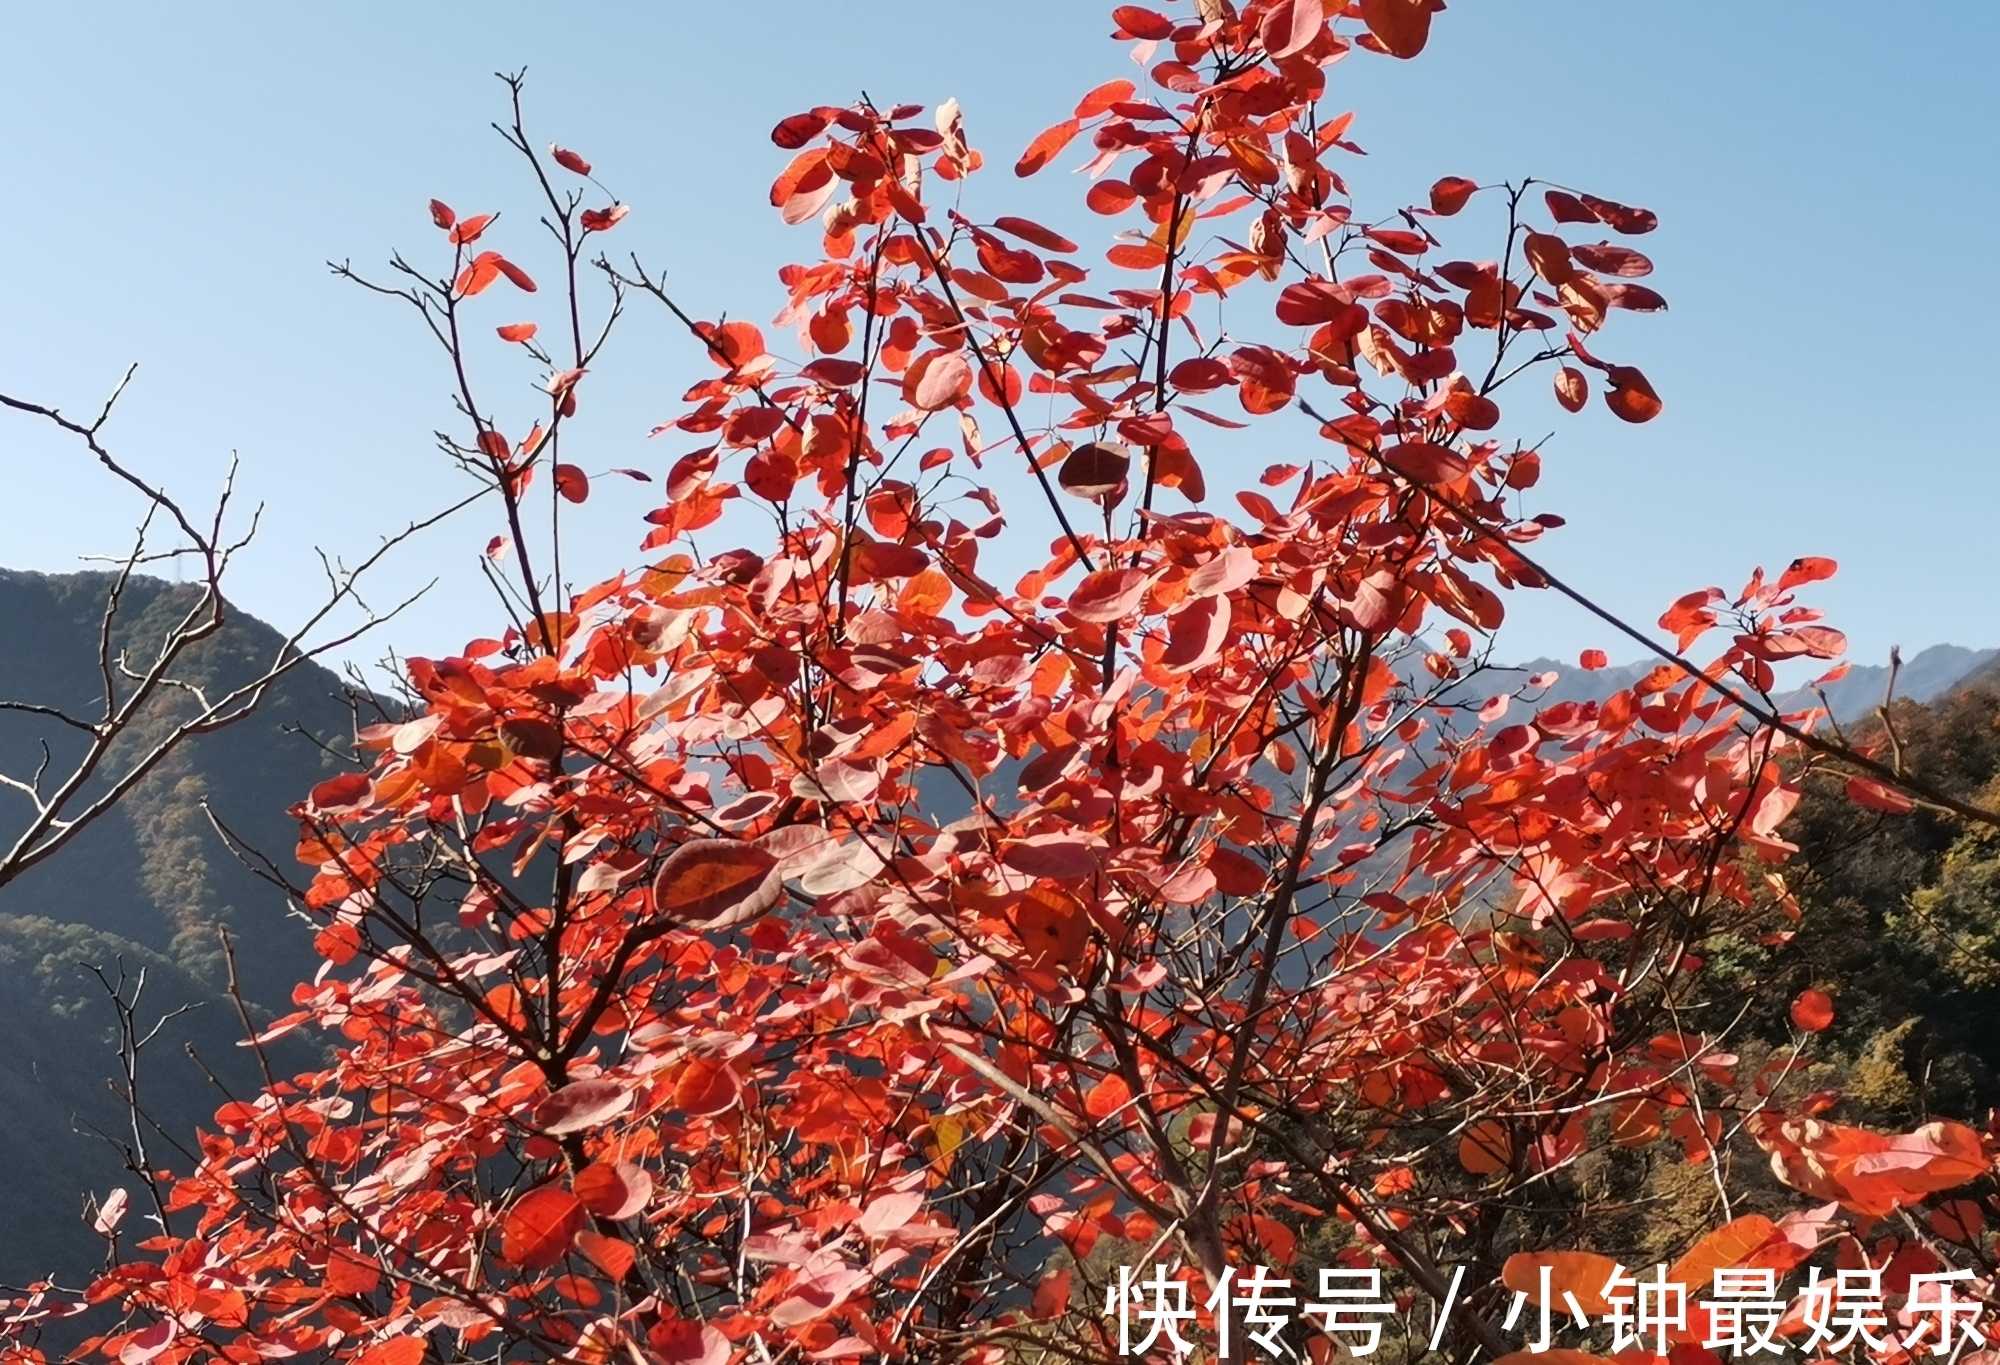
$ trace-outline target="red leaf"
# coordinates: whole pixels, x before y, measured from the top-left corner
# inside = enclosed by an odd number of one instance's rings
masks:
[[[1854,777],[1846,783],[1846,794],[1851,801],[1866,808],[1890,814],[1905,814],[1914,808],[1914,801],[1899,790],[1868,778]]]
[[[1174,366],[1168,377],[1170,383],[1179,389],[1188,392],[1202,393],[1226,386],[1234,380],[1228,365],[1219,360],[1205,357],[1185,360]]]
[[[1623,234],[1636,235],[1649,232],[1657,228],[1658,218],[1652,211],[1627,206],[1586,194],[1580,197],[1580,202],[1599,221]]]
[[[1178,670],[1190,670],[1202,667],[1216,658],[1226,641],[1232,615],[1229,599],[1221,596],[1206,596],[1187,602],[1169,619],[1167,644],[1161,658],[1163,665]]]
[[[1465,477],[1470,469],[1461,456],[1445,448],[1425,443],[1406,443],[1393,446],[1381,452],[1381,460],[1397,473],[1415,482],[1427,484],[1449,483]]]
[[[449,229],[453,227],[456,221],[456,216],[453,210],[441,201],[433,198],[429,203],[429,209],[435,225],[441,229]]]
[[[735,1104],[740,1093],[740,1083],[734,1071],[724,1063],[705,1057],[697,1056],[690,1059],[683,1068],[676,1082],[674,1094],[674,1104],[688,1114],[699,1117],[711,1117],[726,1111]]]
[[[376,1344],[358,1356],[353,1365],[416,1365],[424,1356],[426,1344],[423,1338],[414,1336],[399,1336]]]
[[[1572,367],[1564,366],[1557,371],[1554,381],[1555,394],[1561,406],[1573,413],[1581,410],[1587,402],[1589,391],[1588,383],[1582,372]]]
[[[1016,165],[1015,172],[1018,177],[1027,177],[1037,172],[1064,148],[1080,132],[1081,124],[1077,119],[1071,118],[1045,130],[1032,141]]]
[[[1073,1272],[1066,1268],[1047,1274],[1038,1284],[1029,1311],[1029,1316],[1036,1321],[1051,1321],[1063,1315],[1069,1304]]]
[[[1781,575],[1774,588],[1781,592],[1801,584],[1831,578],[1837,570],[1837,562],[1829,558],[1814,556],[1796,558]]]
[[[653,1182],[649,1174],[640,1167],[624,1162],[599,1161],[579,1172],[572,1183],[572,1191],[590,1212],[614,1221],[634,1216],[644,1209],[653,1191]]]
[[[1125,446],[1114,443],[1093,443],[1075,448],[1065,460],[1058,473],[1058,485],[1074,496],[1094,501],[1113,495],[1126,486],[1131,464],[1130,452]]]
[[[538,325],[532,321],[499,326],[496,330],[502,340],[512,343],[521,343],[532,339],[538,331]]]
[[[730,928],[761,916],[777,904],[783,892],[776,858],[754,845],[725,839],[696,839],[681,844],[662,862],[653,886],[657,913],[672,919],[712,929]]]
[[[1323,31],[1325,18],[1322,0],[1280,0],[1265,16],[1259,31],[1268,53],[1274,58],[1287,57],[1308,47]]]
[[[455,289],[462,297],[473,297],[485,289],[499,276],[499,254],[492,252],[482,252],[463,269],[455,282]]]
[[[1080,582],[1068,600],[1068,610],[1081,620],[1104,623],[1120,620],[1138,606],[1150,582],[1150,576],[1139,568],[1113,568],[1093,571]]]
[[[1111,16],[1123,36],[1148,41],[1161,41],[1171,36],[1174,26],[1165,16],[1140,6],[1124,5],[1114,9]]]
[[[1093,1086],[1085,1096],[1085,1112],[1088,1117],[1100,1123],[1110,1120],[1131,1104],[1132,1096],[1129,1084],[1119,1075],[1113,1072]]]
[[[1648,312],[1667,311],[1667,301],[1656,291],[1644,286],[1607,281],[1599,283],[1598,288],[1611,306],[1632,311]]]
[[[768,353],[761,332],[754,324],[736,320],[717,327],[707,324],[702,325],[701,334],[709,344],[712,358],[730,368],[740,368]]]
[[[613,1080],[597,1078],[572,1082],[546,1097],[536,1109],[535,1124],[547,1133],[561,1135],[583,1131],[595,1127],[628,1110],[634,1098],[626,1088]]]
[[[1075,110],[1075,118],[1086,119],[1108,111],[1113,105],[1130,99],[1135,92],[1134,82],[1122,79],[1114,79],[1095,88],[1082,99]]]
[[[551,144],[550,151],[552,156],[561,166],[579,175],[588,176],[591,172],[591,165],[575,152]]]
[[[648,1341],[656,1350],[663,1365],[727,1365],[732,1356],[730,1341],[716,1327],[701,1322],[675,1318],[664,1318],[648,1331]]]
[[[1276,316],[1281,323],[1293,326],[1307,326],[1351,320],[1351,315],[1357,307],[1350,290],[1329,280],[1315,277],[1286,286],[1276,303]],[[1365,324],[1365,309],[1361,315]]]
[[[583,503],[589,495],[589,478],[582,469],[572,464],[560,463],[555,465],[552,472],[555,489],[562,498],[573,503]]]
[[[1607,274],[1625,277],[1639,277],[1651,273],[1652,263],[1642,254],[1628,248],[1607,243],[1578,245],[1571,248],[1572,254],[1588,268]]]
[[[1345,602],[1341,618],[1355,628],[1370,633],[1381,633],[1393,626],[1403,613],[1405,598],[1401,585],[1395,574],[1387,570],[1379,570],[1360,581],[1352,598]]]
[[[373,784],[365,773],[348,773],[323,781],[312,788],[309,799],[312,808],[323,813],[336,813],[357,810],[365,806],[371,796]]]
[[[493,214],[482,214],[459,222],[449,231],[448,238],[453,244],[470,244],[479,237],[495,218]]]
[[[622,1280],[631,1268],[636,1258],[635,1249],[627,1242],[586,1229],[575,1234],[575,1245],[595,1266],[613,1280]]]
[[[1416,57],[1426,45],[1431,21],[1430,0],[1360,0],[1359,6],[1362,19],[1371,33],[1391,55],[1407,60]]]
[[[1559,223],[1593,223],[1599,220],[1579,198],[1561,191],[1551,190],[1545,193],[1545,202],[1553,218]]]
[[[1432,211],[1441,216],[1452,216],[1461,211],[1470,197],[1478,188],[1475,182],[1457,176],[1447,176],[1437,181],[1431,188],[1429,198]]]
[[[1587,649],[1582,651],[1579,657],[1579,666],[1586,671],[1593,671],[1601,669],[1608,665],[1608,657],[1604,651],[1597,649]]]
[[[585,1207],[573,1194],[557,1185],[545,1185],[528,1193],[509,1210],[502,1224],[502,1258],[528,1271],[544,1269],[557,1263],[567,1252],[574,1236],[586,1223]]]
[[[604,209],[586,210],[580,215],[579,222],[585,232],[603,232],[609,230],[629,214],[629,206],[622,204],[616,204]]]
[[[906,386],[906,393],[913,406],[925,411],[936,411],[953,406],[970,391],[973,380],[972,366],[961,351],[933,353],[922,366],[912,365]]]
[[[1644,375],[1633,366],[1608,366],[1606,373],[1612,387],[1605,395],[1607,404],[1617,416],[1628,422],[1641,423],[1650,420],[1662,411],[1664,405]]]
[[[1833,1003],[1827,994],[1815,989],[1807,989],[1799,994],[1790,1005],[1790,1017],[1795,1025],[1806,1032],[1820,1032],[1831,1026],[1835,1017]]]
[[[502,258],[495,256],[494,262],[500,272],[506,276],[515,286],[526,292],[535,292],[537,287],[533,280],[520,268]]]
[[[825,130],[829,121],[826,116],[815,110],[790,116],[780,121],[772,130],[771,140],[781,148],[794,151],[801,149]]]
[[[1003,216],[994,221],[995,228],[1030,242],[1047,250],[1059,252],[1073,252],[1077,250],[1076,244],[1041,225],[1019,217]]]
[[[1093,212],[1109,216],[1122,212],[1136,202],[1139,195],[1124,181],[1105,179],[1092,186],[1086,196],[1086,204]]]

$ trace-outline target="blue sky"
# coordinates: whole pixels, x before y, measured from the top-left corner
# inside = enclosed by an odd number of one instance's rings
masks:
[[[120,452],[196,501],[238,450],[246,494],[267,503],[265,534],[234,589],[244,607],[282,624],[314,595],[313,544],[350,554],[455,495],[429,434],[450,420],[443,369],[410,318],[327,275],[329,257],[370,265],[433,245],[424,202],[435,194],[465,212],[528,207],[507,152],[487,125],[505,110],[494,70],[529,68],[531,133],[581,150],[633,210],[614,243],[662,269],[696,312],[767,320],[782,303],[772,271],[815,245],[778,223],[763,194],[783,159],[765,136],[776,117],[816,103],[961,100],[974,142],[1002,166],[1092,84],[1131,71],[1096,0],[567,4],[113,5],[8,5],[10,77],[0,88],[10,191],[0,202],[0,391],[85,410],[132,360],[141,372],[113,431]],[[1626,615],[1648,622],[1678,593],[1811,552],[1839,558],[1843,574],[1816,597],[1869,663],[1893,644],[2000,644],[1991,532],[2000,484],[1988,413],[1996,387],[1995,158],[2000,7],[1604,0],[1456,0],[1415,64],[1358,56],[1334,70],[1335,97],[1360,110],[1355,135],[1372,155],[1349,175],[1364,206],[1414,201],[1443,173],[1488,181],[1530,174],[1657,210],[1662,227],[1644,242],[1670,313],[1618,318],[1604,349],[1647,370],[1668,406],[1649,427],[1510,406],[1509,433],[1553,432],[1538,504],[1571,522],[1542,543],[1549,562]],[[56,570],[121,544],[135,510],[25,418],[0,418],[0,564]],[[706,365],[660,317],[641,307],[586,392],[590,467],[663,467],[686,446],[646,439]],[[381,642],[411,653],[445,653],[499,621],[472,566],[491,529],[475,512],[396,561],[381,592],[440,578],[434,595]],[[1589,644],[1632,655],[1572,606],[1515,596],[1505,654],[1568,656]],[[1023,186],[1004,170],[984,176],[977,207],[1088,227],[1075,181],[1049,173]],[[587,508],[602,568],[634,562],[648,490],[620,481]],[[1313,453],[1309,432],[1266,437],[1257,465]]]

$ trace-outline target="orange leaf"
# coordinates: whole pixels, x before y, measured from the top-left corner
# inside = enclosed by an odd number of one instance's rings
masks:
[[[674,1092],[674,1104],[687,1113],[696,1116],[713,1116],[726,1111],[736,1103],[740,1092],[740,1083],[734,1071],[725,1064],[709,1058],[696,1056],[687,1062],[677,1079]]]
[[[425,1356],[426,1344],[422,1337],[400,1336],[375,1344],[356,1358],[355,1365],[416,1365]]]
[[[1114,9],[1111,16],[1124,36],[1147,41],[1161,41],[1171,36],[1174,26],[1165,16],[1144,7],[1133,5],[1123,5]]]
[[[1038,135],[1029,145],[1015,167],[1017,177],[1027,177],[1037,172],[1075,137],[1082,127],[1078,119],[1071,118],[1049,128]]]
[[[579,175],[588,176],[591,172],[591,165],[575,152],[551,144],[550,151],[552,156],[561,166]]]
[[[622,1280],[633,1265],[635,1258],[635,1249],[626,1241],[587,1230],[576,1233],[575,1246],[595,1265],[613,1280]]]
[[[483,214],[458,222],[449,232],[448,240],[457,245],[468,244],[476,240],[494,219],[493,214]]]
[[[1889,814],[1904,814],[1914,809],[1914,801],[1899,790],[1869,778],[1853,777],[1846,783],[1846,795],[1857,805]]]
[[[1507,1288],[1527,1294],[1532,1302],[1542,1307],[1542,1267],[1549,1267],[1549,1292],[1553,1301],[1546,1306],[1561,1310],[1565,1292],[1574,1294],[1586,1315],[1597,1316],[1610,1311],[1601,1291],[1616,1271],[1617,1263],[1610,1257],[1584,1252],[1540,1252],[1512,1254],[1502,1267],[1502,1281]]]
[[[1806,1032],[1820,1032],[1831,1026],[1835,1018],[1833,1003],[1828,995],[1816,989],[1809,989],[1800,993],[1790,1005],[1790,1017],[1795,1025]]]
[[[523,322],[499,326],[496,330],[501,340],[513,343],[523,343],[533,338],[539,329],[535,322]]]
[[[1120,1076],[1114,1073],[1107,1076],[1085,1095],[1085,1112],[1091,1118],[1099,1122],[1104,1122],[1123,1110],[1131,1102],[1132,1094],[1127,1082]]]
[[[1490,1175],[1506,1170],[1512,1162],[1511,1138],[1505,1125],[1495,1120],[1485,1120],[1471,1126],[1462,1137],[1458,1153],[1460,1164],[1472,1175]]]
[[[652,1178],[642,1168],[623,1162],[599,1161],[579,1172],[572,1183],[573,1192],[589,1211],[615,1221],[634,1216],[644,1209],[653,1191]]]
[[[1714,1272],[1719,1269],[1731,1269],[1744,1265],[1757,1250],[1780,1234],[1775,1222],[1761,1215],[1753,1214],[1733,1220],[1703,1237],[1673,1265],[1668,1277],[1670,1281],[1687,1285],[1691,1292],[1711,1284]]]
[[[1135,92],[1134,82],[1123,79],[1114,79],[1095,88],[1084,97],[1075,110],[1075,118],[1086,119],[1108,111],[1113,104],[1129,100]]]
[[[557,1185],[545,1185],[528,1193],[509,1210],[502,1224],[502,1257],[513,1264],[529,1270],[545,1269],[563,1258],[575,1233],[583,1227],[586,1217],[584,1206],[573,1194]]]

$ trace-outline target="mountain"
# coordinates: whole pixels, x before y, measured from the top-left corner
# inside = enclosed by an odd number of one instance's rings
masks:
[[[1654,668],[1656,659],[1588,671],[1553,659],[1539,658],[1517,666],[1489,671],[1471,682],[1468,695],[1484,697],[1515,690],[1534,674],[1556,673],[1556,680],[1537,698],[1538,708],[1568,700],[1600,700],[1634,683]],[[1961,686],[1979,681],[2000,682],[2000,649],[1975,650],[1955,645],[1935,645],[1902,662],[1896,678],[1897,698],[1927,703]],[[1844,725],[1871,716],[1884,699],[1890,671],[1886,665],[1853,665],[1845,677],[1823,689],[1833,718]],[[1782,698],[1789,710],[1817,705],[1817,699],[1802,691]]]
[[[137,1089],[157,1128],[139,1130],[156,1164],[185,1172],[192,1158],[177,1150],[225,1099],[204,1069],[233,1092],[254,1090],[257,1077],[228,987],[219,931],[226,926],[235,942],[242,992],[255,1016],[288,1010],[291,986],[318,969],[309,931],[277,892],[237,862],[211,827],[203,803],[251,845],[287,866],[298,831],[285,811],[339,764],[333,753],[350,739],[353,719],[335,674],[308,664],[286,676],[249,719],[181,747],[118,807],[53,857],[0,890],[0,1161],[0,1283],[16,1285],[56,1272],[66,1284],[88,1277],[104,1248],[82,1219],[86,1196],[125,1186],[134,1206],[126,1228],[143,1237],[144,1191],[124,1168],[132,1117],[107,1086],[119,1071],[118,1016],[92,966],[130,991],[144,976],[137,1017],[142,1028],[179,1009],[142,1054]],[[0,631],[14,646],[0,654],[0,698],[62,707],[88,716],[101,693],[96,643],[109,575],[0,572]],[[180,677],[210,689],[258,675],[281,642],[275,630],[240,613],[188,657]],[[0,711],[0,773],[31,774],[47,749],[53,772],[79,748],[80,737],[44,717]],[[128,584],[118,642],[142,647],[186,607],[192,589],[139,577]],[[0,790],[0,838],[11,842],[28,818],[25,796]],[[143,717],[134,744],[169,723],[188,700],[175,695]]]

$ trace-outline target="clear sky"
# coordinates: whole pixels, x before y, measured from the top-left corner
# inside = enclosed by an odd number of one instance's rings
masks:
[[[1086,226],[1076,183],[1048,173],[1022,187],[1003,167],[1087,87],[1130,70],[1098,0],[749,0],[636,3],[6,4],[7,72],[0,91],[9,185],[0,202],[0,391],[85,410],[132,360],[142,368],[113,432],[121,454],[197,502],[239,450],[247,495],[267,503],[264,537],[234,591],[245,608],[283,624],[314,595],[314,544],[351,555],[455,493],[429,434],[450,420],[444,371],[411,317],[328,276],[328,258],[379,266],[391,250],[433,247],[424,201],[437,195],[463,211],[527,208],[516,170],[487,122],[505,111],[494,70],[529,69],[531,132],[581,150],[633,210],[613,244],[664,270],[694,310],[767,320],[782,303],[772,270],[815,249],[811,235],[782,228],[764,195],[783,158],[766,137],[776,117],[818,103],[961,100],[973,139],[996,164],[978,205]],[[1456,0],[1413,65],[1358,54],[1333,73],[1370,156],[1350,177],[1364,206],[1415,201],[1443,173],[1488,181],[1531,174],[1657,210],[1662,227],[1644,242],[1670,313],[1616,318],[1606,350],[1646,369],[1668,406],[1649,427],[1625,427],[1598,407],[1553,428],[1539,506],[1571,521],[1542,544],[1547,560],[1621,611],[1648,623],[1678,593],[1811,552],[1840,559],[1843,573],[1818,596],[1865,663],[1935,642],[2000,645],[1993,528],[2000,486],[1990,422],[2000,358],[1995,332],[2000,5],[1780,0]],[[118,549],[135,510],[25,418],[0,417],[0,565],[64,570],[82,553]],[[684,449],[646,439],[707,364],[660,318],[641,308],[587,392],[589,466],[661,469]],[[381,592],[439,577],[436,594],[381,643],[442,654],[499,623],[473,567],[491,527],[476,513],[402,557]],[[1515,598],[1505,654],[1570,656],[1589,644],[1632,656],[1571,606]],[[651,489],[619,480],[589,504],[603,568],[633,562]],[[1257,453],[1259,464],[1313,453],[1309,429]]]

